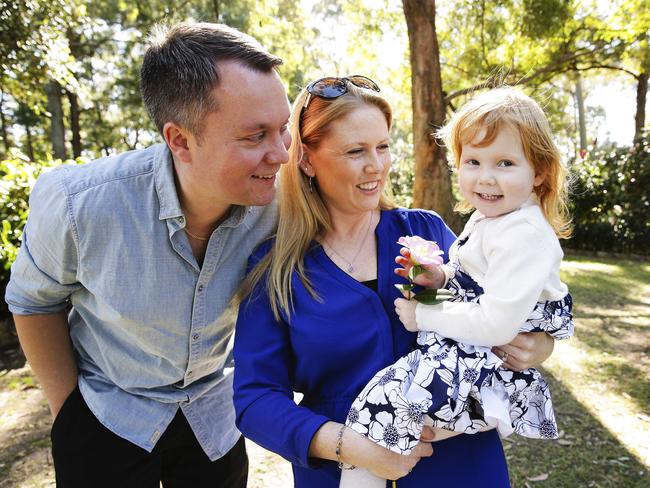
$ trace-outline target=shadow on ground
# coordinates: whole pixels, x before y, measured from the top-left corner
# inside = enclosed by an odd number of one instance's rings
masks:
[[[543,373],[550,386],[561,438],[556,441],[527,439],[514,435],[504,440],[513,488],[544,486],[556,488],[593,487],[604,488],[645,488],[650,486],[650,476],[645,466],[631,453],[596,419],[584,408],[568,390],[547,371]]]

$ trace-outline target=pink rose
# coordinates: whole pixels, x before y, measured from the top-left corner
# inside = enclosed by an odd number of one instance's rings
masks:
[[[444,253],[438,246],[436,242],[426,240],[418,236],[404,236],[399,238],[397,243],[409,249],[411,256],[411,260],[417,265],[423,266],[432,265],[439,265],[443,264],[443,260],[442,256]]]

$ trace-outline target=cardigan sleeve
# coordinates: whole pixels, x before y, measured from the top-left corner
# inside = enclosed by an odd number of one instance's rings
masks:
[[[484,293],[477,302],[444,302],[434,306],[418,304],[416,308],[416,321],[420,330],[432,331],[462,343],[484,346],[494,346],[508,343],[515,337],[538,301],[548,276],[558,260],[554,246],[549,245],[550,240],[545,230],[522,218],[514,220],[509,219],[486,230],[483,239],[483,247],[488,265],[483,284]]]
[[[258,286],[249,299],[245,299],[240,306],[236,328],[234,348],[235,365],[234,380],[234,402],[237,426],[243,435],[267,449],[280,455],[289,461],[303,467],[312,466],[315,460],[309,458],[309,447],[314,434],[324,423],[332,420],[294,403],[291,382],[291,372],[294,365],[287,324],[274,318],[264,286]]]

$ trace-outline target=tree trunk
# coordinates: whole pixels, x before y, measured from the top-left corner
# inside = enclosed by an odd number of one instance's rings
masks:
[[[641,136],[642,131],[645,125],[645,118],[646,102],[648,85],[649,73],[643,72],[638,76],[637,91],[636,104],[635,127],[635,132],[634,141],[638,140]]]
[[[436,210],[457,233],[460,229],[460,220],[457,214],[453,212],[454,200],[451,189],[451,180],[444,147],[438,145],[432,135],[435,130],[443,125],[445,120],[445,103],[442,87],[438,42],[435,27],[435,0],[420,1],[416,0],[403,0],[403,7],[409,35],[412,93],[414,159],[414,175],[413,204],[417,207]]]
[[[57,81],[50,81],[45,86],[45,90],[47,97],[47,108],[50,114],[51,127],[50,128],[50,137],[54,158],[66,159],[65,142],[65,131],[63,109],[61,100],[62,96],[62,87]]]
[[[5,93],[0,91],[0,127],[4,148],[3,155],[8,153],[11,142],[9,139],[9,135],[7,129],[7,123],[5,118],[4,109],[4,101]]]
[[[585,119],[585,112],[584,97],[582,89],[580,72],[576,72],[576,78],[575,82],[576,92],[575,90],[576,98],[576,102],[578,114],[579,143],[580,154],[583,158],[587,147],[586,124]]]
[[[29,125],[25,125],[26,138],[27,148],[27,154],[31,162],[35,162],[32,135],[31,130],[31,126]]]
[[[212,1],[214,17],[215,20],[214,21],[218,23],[219,21],[219,0],[214,0]]]
[[[78,100],[78,96],[74,92],[66,91],[70,106],[70,124],[72,135],[71,141],[72,145],[73,158],[81,157],[82,148],[80,134],[80,127],[79,118],[80,114]]]

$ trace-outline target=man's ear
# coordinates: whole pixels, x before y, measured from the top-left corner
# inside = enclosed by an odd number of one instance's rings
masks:
[[[185,129],[173,122],[167,122],[163,127],[162,134],[170,150],[178,162],[183,163],[191,163],[192,161],[191,153],[189,147],[189,139],[193,136]]]
[[[313,167],[310,162],[309,151],[307,147],[303,143],[302,150],[302,157],[300,162],[300,166],[301,170],[305,175],[309,177],[313,177],[316,175]]]

